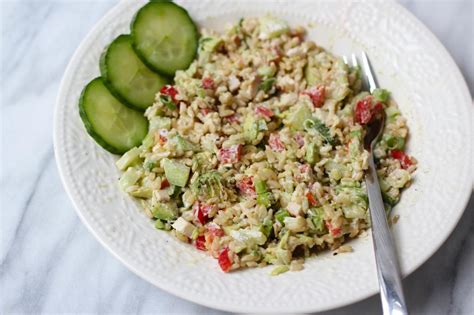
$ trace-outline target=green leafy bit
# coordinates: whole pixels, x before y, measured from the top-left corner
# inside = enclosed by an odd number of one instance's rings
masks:
[[[324,209],[321,207],[317,208],[313,208],[309,210],[309,212],[311,215],[311,220],[317,232],[320,233],[324,232],[325,225],[324,224]]]
[[[276,81],[276,79],[274,78],[267,78],[262,81],[259,86],[259,90],[261,90],[265,92],[266,93],[270,92],[273,86]]]
[[[170,96],[168,95],[160,94],[159,98],[162,103],[171,110],[176,110],[177,108],[176,104],[174,102]]]
[[[285,209],[279,209],[275,214],[275,219],[283,225],[284,224],[284,220],[285,218],[290,216],[289,212]]]
[[[324,141],[332,145],[333,146],[337,145],[337,140],[330,135],[330,129],[323,123],[318,119],[314,117],[310,118],[312,119],[306,119],[303,124],[305,131],[309,131],[313,129],[317,131],[320,134]]]
[[[405,146],[405,142],[404,138],[390,135],[384,135],[383,139],[386,144],[388,149],[393,150],[403,150],[404,146]]]
[[[225,180],[219,172],[215,171],[211,171],[206,173],[201,174],[194,182],[191,187],[192,191],[196,196],[200,196],[207,199],[218,197],[221,199],[227,195],[227,189],[225,184]]]

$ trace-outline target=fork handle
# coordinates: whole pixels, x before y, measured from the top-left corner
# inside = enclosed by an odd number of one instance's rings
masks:
[[[394,244],[388,224],[375,166],[372,152],[369,158],[369,168],[365,178],[367,188],[372,226],[372,236],[374,247],[381,298],[384,315],[403,315],[408,314],[403,293],[399,263],[398,262]]]

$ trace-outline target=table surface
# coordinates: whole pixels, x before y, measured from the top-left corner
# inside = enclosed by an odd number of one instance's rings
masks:
[[[0,222],[0,313],[104,313],[225,314],[180,299],[152,286],[129,271],[98,243],[79,220],[62,186],[55,162],[52,140],[53,110],[60,80],[71,55],[89,30],[117,1],[60,0],[28,1],[0,0],[1,42],[1,153],[0,192],[1,201]],[[412,314],[474,314],[474,196],[471,196],[468,207],[455,231],[433,257],[404,281],[407,302]],[[401,3],[412,12],[431,29],[446,47],[464,74],[472,95],[474,91],[474,47],[473,1],[423,0],[411,1],[405,0]],[[324,314],[381,314],[378,295],[360,302]]]

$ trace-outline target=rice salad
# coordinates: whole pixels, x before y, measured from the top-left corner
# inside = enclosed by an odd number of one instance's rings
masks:
[[[386,118],[384,133],[374,151],[382,191],[387,211],[397,203],[402,189],[409,186],[417,161],[403,152],[408,133],[406,122],[386,90],[378,89],[372,94],[361,91],[360,69],[346,65],[343,61],[305,37],[305,29],[301,27],[290,28],[285,21],[269,16],[257,18],[244,18],[221,35],[202,29],[197,57],[188,68],[175,73],[174,85],[165,85],[156,96],[154,104],[144,113],[149,122],[149,131],[142,144],[125,153],[117,162],[117,167],[123,171],[119,183],[123,191],[140,200],[146,214],[155,221],[155,228],[169,231],[178,238],[213,256],[225,272],[239,268],[275,265],[271,275],[303,268],[304,259],[326,248],[339,253],[351,251],[347,241],[358,236],[370,226],[364,174],[368,167],[369,153],[363,149],[364,126],[377,110],[385,110]]]

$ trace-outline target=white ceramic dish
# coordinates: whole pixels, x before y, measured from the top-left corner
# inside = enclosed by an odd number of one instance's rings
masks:
[[[185,0],[177,2],[186,8],[198,25],[220,30],[230,21],[236,21],[242,16],[256,16],[269,13],[285,18],[293,25],[311,25],[308,36],[333,52],[340,55],[365,50],[369,55],[381,85],[391,91],[408,120],[411,134],[408,150],[419,160],[419,167],[412,187],[405,191],[401,201],[394,210],[401,218],[393,229],[404,275],[411,273],[434,253],[449,235],[461,216],[471,191],[472,175],[472,117],[471,98],[462,76],[447,52],[432,34],[406,10],[394,2],[306,1],[250,1]],[[161,231],[157,231],[133,201],[118,190],[117,183],[118,173],[114,165],[115,157],[102,149],[87,135],[78,115],[77,101],[84,85],[99,74],[98,62],[101,51],[117,34],[129,32],[131,17],[145,1],[125,1],[120,3],[99,22],[76,51],[63,78],[56,106],[54,134],[55,153],[63,183],[82,221],[102,244],[131,270],[146,280],[167,291],[197,303],[224,310],[244,312],[299,312],[320,311],[347,305],[376,293],[378,289],[370,236],[352,242],[355,252],[333,257],[330,252],[307,260],[304,271],[287,273],[276,277],[268,276],[269,268],[247,270],[225,274],[221,272],[215,260]]]

